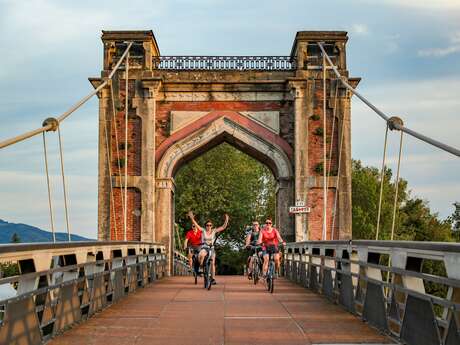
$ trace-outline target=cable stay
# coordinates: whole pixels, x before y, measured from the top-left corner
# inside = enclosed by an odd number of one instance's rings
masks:
[[[112,78],[115,73],[119,68],[123,60],[127,55],[133,43],[134,42],[129,42],[126,49],[117,63],[107,78],[94,90],[86,96],[84,97],[69,109],[58,117],[56,119],[60,125],[61,121],[62,122],[76,110],[88,101],[91,97],[95,95],[103,89],[108,83]],[[32,137],[43,132],[51,131],[53,127],[52,124],[46,124],[46,125],[31,131],[22,134],[6,140],[0,142],[0,149],[4,148],[11,145],[22,141]]]
[[[94,90],[79,101],[65,112],[56,118],[51,117],[42,122],[42,127],[0,142],[0,149],[7,147],[25,140],[41,133],[43,138],[43,146],[45,173],[47,186],[50,223],[53,243],[56,242],[55,226],[50,179],[49,173],[46,137],[46,132],[53,131],[57,131],[58,136],[59,156],[64,202],[65,219],[68,241],[71,242],[71,231],[69,217],[69,200],[66,185],[64,162],[64,153],[60,125],[63,121],[84,104],[93,96],[102,90],[105,86],[110,85],[112,99],[113,115],[115,130],[115,136],[118,156],[119,158],[117,131],[115,117],[115,109],[113,88],[112,81],[114,75],[121,65],[124,59],[126,68],[125,74],[126,84],[125,117],[125,157],[124,196],[121,192],[122,205],[124,217],[124,239],[126,242],[127,236],[127,229],[126,225],[127,219],[127,177],[128,117],[128,86],[129,50],[134,42],[129,42],[126,49],[106,79]],[[105,127],[104,125],[107,153],[107,158],[109,162],[110,196],[111,197],[115,230],[115,235],[117,232],[116,215],[113,192],[111,162],[112,158],[110,150],[106,123]],[[118,158],[119,173],[121,173],[121,168],[119,159]]]
[[[396,121],[394,117],[390,117],[388,116],[369,101],[347,82],[345,77],[340,74],[336,66],[335,66],[323,47],[324,43],[320,42],[319,41],[318,45],[322,52],[323,56],[327,61],[330,67],[343,85],[369,107],[386,122],[391,130],[399,130],[429,144],[454,155],[460,158],[460,150],[410,129],[404,126],[402,122]]]

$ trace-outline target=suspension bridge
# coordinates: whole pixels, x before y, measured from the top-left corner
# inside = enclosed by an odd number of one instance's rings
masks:
[[[0,344],[165,344],[392,344],[405,343],[411,345],[438,344],[451,345],[460,343],[460,244],[452,243],[394,241],[400,172],[406,135],[460,158],[460,150],[408,128],[401,118],[387,115],[356,90],[360,79],[350,77],[346,65],[347,33],[338,31],[303,31],[297,33],[290,56],[162,56],[152,31],[103,31],[104,65],[101,77],[89,79],[95,89],[60,116],[44,119],[42,127],[0,142],[2,149],[38,135],[42,135],[44,168],[53,243],[1,245],[0,262],[17,265],[19,275],[0,278]],[[254,286],[244,277],[219,277],[219,283],[209,291],[193,284],[186,258],[174,249],[174,175],[182,165],[222,142],[228,142],[267,165],[277,180],[277,222],[285,238],[289,239],[283,258],[282,277],[277,280],[274,294],[270,294],[260,285]],[[61,124],[93,96],[99,97],[99,146],[98,241],[72,243]],[[351,160],[350,101],[352,96],[357,97],[382,119],[385,131],[380,179],[381,183],[375,241],[351,240]],[[390,241],[380,241],[382,197],[389,129],[400,133]],[[47,136],[57,133],[65,218],[69,242],[56,242],[54,207],[48,165]],[[422,268],[425,262],[442,264],[445,275],[426,274]],[[431,283],[443,287],[443,295],[430,294],[427,288]],[[287,211],[293,203],[307,211],[293,215]]]

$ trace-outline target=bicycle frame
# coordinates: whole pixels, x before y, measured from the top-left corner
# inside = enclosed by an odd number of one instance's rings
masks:
[[[211,265],[212,265],[214,253],[214,244],[210,246],[209,245],[209,250],[203,262],[203,270],[204,284],[204,288],[206,288],[210,291],[212,284],[211,282],[213,278],[213,274]]]

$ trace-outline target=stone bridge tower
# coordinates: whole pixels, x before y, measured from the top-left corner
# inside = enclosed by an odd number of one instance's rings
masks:
[[[174,175],[180,166],[213,147],[225,141],[262,162],[270,168],[278,182],[276,223],[289,241],[322,240],[323,218],[323,169],[328,168],[326,220],[327,239],[347,239],[351,237],[351,191],[350,94],[335,78],[331,70],[326,70],[326,95],[323,91],[323,70],[321,52],[317,43],[324,42],[325,48],[342,75],[348,76],[346,64],[347,32],[329,31],[304,31],[296,33],[290,56],[238,57],[206,57],[162,56],[152,31],[104,31],[102,37],[104,48],[104,68],[100,78],[89,78],[95,88],[106,78],[130,41],[134,43],[130,51],[127,90],[125,68],[116,73],[112,83],[99,94],[99,226],[98,235],[100,240],[124,240],[123,214],[125,177],[126,168],[127,205],[126,238],[132,240],[163,242],[171,248],[174,216]],[[291,215],[287,210],[298,200],[310,207],[310,213]],[[127,139],[128,145],[125,144],[125,103],[128,95]],[[326,96],[326,128],[323,128],[323,100]],[[326,129],[326,164],[324,164],[323,136]],[[356,86],[360,79],[348,77],[348,82]],[[337,211],[333,214],[336,192],[337,196]]]

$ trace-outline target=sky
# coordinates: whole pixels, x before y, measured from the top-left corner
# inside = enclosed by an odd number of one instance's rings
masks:
[[[37,128],[49,116],[56,117],[93,89],[86,78],[100,75],[102,60],[101,30],[153,30],[162,55],[289,55],[295,33],[302,30],[348,30],[347,62],[351,77],[362,77],[358,90],[386,113],[403,118],[406,126],[460,149],[460,0],[388,0],[282,1],[218,0],[92,1],[0,0],[0,140]],[[97,231],[97,161],[98,99],[92,99],[62,124],[65,168],[70,202],[71,233],[95,238]],[[37,226],[46,229],[50,229],[41,135],[0,151],[0,219]],[[411,193],[428,201],[432,209],[444,218],[453,212],[452,202],[460,200],[460,159],[409,137],[405,137],[401,176],[409,181]],[[355,98],[352,104],[352,156],[367,165],[380,166],[385,126],[384,122]],[[57,231],[65,231],[65,223],[56,136],[50,133],[47,137]],[[397,159],[398,132],[389,136],[388,165],[394,169]]]

